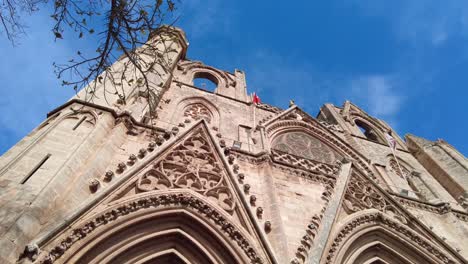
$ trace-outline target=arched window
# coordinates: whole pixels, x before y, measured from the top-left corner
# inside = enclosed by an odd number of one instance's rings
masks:
[[[272,148],[277,150],[308,159],[314,160],[325,163],[331,164],[335,162],[335,160],[340,159],[340,156],[331,148],[327,145],[322,142],[318,139],[304,132],[300,131],[295,131],[293,132],[285,133],[280,135],[273,140],[272,144]]]
[[[360,120],[355,120],[354,122],[356,125],[361,131],[364,136],[371,141],[380,142],[382,143],[377,134],[377,133],[371,126],[364,122]]]
[[[216,89],[219,83],[218,79],[214,76],[211,74],[207,72],[196,72],[194,75],[193,81],[193,85],[197,87],[208,91],[215,92]]]

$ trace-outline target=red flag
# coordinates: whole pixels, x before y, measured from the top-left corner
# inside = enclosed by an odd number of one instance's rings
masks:
[[[258,104],[260,103],[260,99],[257,95],[256,93],[253,93],[252,97],[252,101],[254,104]]]

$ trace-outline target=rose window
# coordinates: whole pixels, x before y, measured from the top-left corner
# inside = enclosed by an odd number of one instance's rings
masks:
[[[190,117],[196,120],[204,119],[206,122],[211,123],[212,117],[210,112],[203,104],[195,103],[197,104],[192,104],[186,107],[184,114],[185,117]]]

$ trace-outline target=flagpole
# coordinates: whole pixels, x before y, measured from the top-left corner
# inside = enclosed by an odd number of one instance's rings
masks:
[[[404,175],[398,159],[395,153],[396,145],[396,140],[390,135],[391,131],[390,131],[386,134],[395,141],[394,145],[393,147],[388,137],[386,137],[387,141],[388,144],[391,150],[393,156],[397,164],[398,168],[400,172],[400,173],[404,179],[407,179],[406,175]]]
[[[256,105],[257,104],[253,103],[253,108],[254,106],[253,113],[253,131],[255,131],[256,121]]]
[[[401,175],[402,175],[403,178],[406,179],[406,175],[404,175],[401,167],[397,157],[396,158],[395,152],[393,148],[390,149],[392,149],[392,153],[394,157],[396,162]]]

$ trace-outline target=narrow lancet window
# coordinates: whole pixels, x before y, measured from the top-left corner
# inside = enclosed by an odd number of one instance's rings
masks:
[[[50,158],[51,154],[47,154],[30,172],[25,176],[21,182],[21,184],[24,184],[38,171],[49,158]]]
[[[76,130],[86,119],[86,116],[85,116],[81,118],[78,123],[74,126],[72,130]]]

